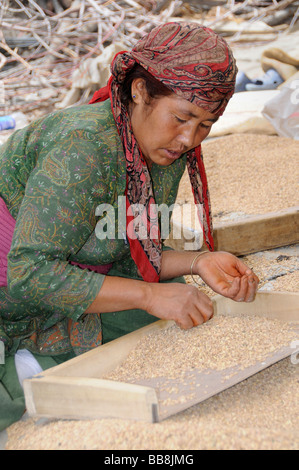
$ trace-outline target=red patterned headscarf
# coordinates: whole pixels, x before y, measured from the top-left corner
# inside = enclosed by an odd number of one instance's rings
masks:
[[[227,44],[222,38],[210,29],[193,23],[179,22],[165,24],[155,28],[137,43],[131,52],[121,52],[116,55],[111,66],[112,73],[107,86],[95,93],[90,103],[102,101],[110,97],[112,108],[118,131],[123,143],[127,167],[127,186],[126,190],[127,212],[127,235],[132,256],[144,280],[148,282],[158,282],[160,277],[162,250],[158,221],[154,209],[155,203],[149,170],[133,133],[128,111],[120,99],[120,88],[130,70],[138,63],[177,95],[218,116],[222,114],[234,91],[237,68],[232,53]],[[213,248],[211,209],[207,181],[200,146],[187,153],[187,166],[195,202],[198,206],[206,244],[212,252]],[[140,224],[140,212],[134,212],[134,207],[145,207],[142,216],[143,224]],[[147,236],[138,232],[139,225],[146,229]],[[129,227],[135,222],[134,237],[129,231]]]

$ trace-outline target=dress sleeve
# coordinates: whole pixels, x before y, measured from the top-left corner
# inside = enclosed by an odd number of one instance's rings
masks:
[[[23,301],[50,318],[56,312],[77,321],[96,297],[106,276],[69,264],[69,258],[78,252],[88,239],[96,225],[95,211],[99,201],[103,202],[107,189],[108,177],[104,162],[108,159],[109,150],[105,148],[105,158],[101,159],[101,144],[97,136],[89,131],[73,130],[69,132],[59,132],[51,141],[51,136],[44,141],[38,141],[41,147],[36,165],[27,182],[24,198],[17,217],[13,240],[8,259],[8,285],[9,293],[14,299]]]

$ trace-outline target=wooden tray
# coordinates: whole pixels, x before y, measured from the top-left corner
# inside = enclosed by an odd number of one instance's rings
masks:
[[[100,379],[116,368],[126,357],[142,337],[156,330],[167,328],[174,323],[161,320],[88,352],[53,368],[49,369],[30,379],[24,381],[24,388],[27,410],[30,416],[63,419],[80,419],[121,418],[157,422],[198,403],[238,383],[277,362],[293,354],[294,350],[291,344],[286,343],[284,347],[270,355],[262,362],[258,362],[250,367],[237,369],[231,375],[231,370],[201,372],[197,376],[196,395],[191,399],[179,404],[164,406],[160,403],[167,401],[167,392],[157,394],[156,381],[152,379],[148,385],[138,385]],[[254,303],[237,303],[220,296],[214,297],[215,314],[235,315],[246,313],[267,318],[276,318],[291,324],[298,333],[299,338],[299,293],[259,292]],[[179,393],[188,395],[188,384],[176,384],[180,389]]]

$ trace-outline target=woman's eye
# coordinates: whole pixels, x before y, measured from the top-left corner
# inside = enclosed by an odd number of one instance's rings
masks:
[[[211,128],[211,124],[207,125],[208,124],[201,123],[200,126],[205,129],[210,129]]]
[[[187,122],[187,121],[182,119],[177,116],[175,116],[176,119],[179,123],[183,124]]]

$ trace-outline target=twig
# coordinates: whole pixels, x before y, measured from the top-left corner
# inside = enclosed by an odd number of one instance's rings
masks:
[[[6,64],[7,60],[5,56],[1,53],[0,54],[0,71],[5,64]]]
[[[32,33],[35,39],[48,51],[54,56],[60,58],[64,59],[64,55],[61,54],[56,51],[49,46],[37,33],[34,32]]]
[[[257,17],[269,15],[273,14],[273,12],[278,11],[282,9],[284,9],[297,1],[298,0],[282,0],[281,2],[277,3],[274,4],[264,8],[262,8],[254,13],[249,13],[243,16],[244,19],[250,19],[254,17]]]
[[[44,88],[55,88],[59,93],[68,90],[72,84],[72,74],[86,59],[98,56],[108,43],[119,42],[126,48],[132,47],[140,38],[154,27],[172,19],[173,15],[181,15],[184,0],[73,0],[69,8],[59,12],[59,0],[54,1],[54,12],[42,9],[38,0],[17,0],[13,3],[19,8],[10,8],[8,1],[0,0],[0,46],[8,57],[0,54],[0,78],[7,86],[16,86],[34,77],[35,81],[42,80]],[[296,2],[290,0],[272,1],[269,5],[269,0],[262,1],[247,0],[240,2],[228,0],[218,10],[218,14],[211,17],[208,26],[212,27],[228,18],[255,22]],[[246,41],[241,21],[239,32],[226,39],[231,42]],[[8,40],[13,33],[19,49],[14,48]],[[208,8],[215,4],[209,0],[203,0],[200,4]],[[254,9],[251,13],[235,16],[240,12],[249,7]],[[299,14],[298,7],[289,27],[294,26]],[[275,35],[284,28],[282,27],[271,30]],[[206,21],[206,9],[202,19]],[[36,42],[29,44],[30,38]]]
[[[291,30],[292,30],[292,29],[297,21],[299,16],[299,5],[292,20],[290,24],[288,29]]]
[[[18,61],[24,65],[27,69],[32,70],[33,67],[20,56],[16,51],[11,49],[7,44],[2,41],[0,41],[0,48],[4,49],[7,52],[12,56]]]

